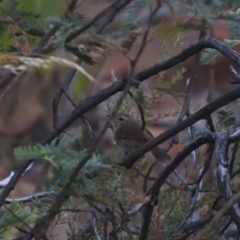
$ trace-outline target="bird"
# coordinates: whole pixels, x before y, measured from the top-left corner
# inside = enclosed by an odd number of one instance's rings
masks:
[[[131,154],[143,145],[149,141],[154,138],[151,132],[145,128],[146,129],[142,129],[141,124],[137,121],[130,115],[129,114],[120,112],[115,115],[113,119],[110,120],[110,123],[109,128],[113,131],[114,137],[116,143],[124,152],[127,155]],[[165,151],[159,147],[155,147],[150,151],[157,160],[160,160],[164,163],[166,160],[170,161],[171,159],[170,155]]]

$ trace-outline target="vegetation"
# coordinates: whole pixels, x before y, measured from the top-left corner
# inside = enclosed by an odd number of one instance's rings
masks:
[[[15,172],[1,182],[2,191],[0,195],[0,239],[11,239],[12,234],[18,232],[23,233],[18,239],[59,239],[54,230],[57,225],[67,224],[67,239],[196,239],[238,239],[240,233],[239,152],[240,132],[238,126],[239,119],[235,112],[240,96],[240,89],[238,88],[194,110],[190,109],[193,87],[199,72],[200,65],[214,65],[222,54],[238,66],[240,54],[232,49],[240,44],[240,20],[239,16],[240,4],[239,0],[171,0],[167,1],[155,0],[119,0],[113,1],[91,20],[87,19],[84,13],[75,9],[86,1],[70,0],[58,13],[34,12],[29,1],[11,0],[0,0],[1,15],[1,49],[0,60],[1,68],[8,71],[4,76],[7,80],[24,76],[25,72],[41,70],[47,78],[47,70],[59,65],[71,68],[70,73],[59,89],[55,89],[52,106],[54,130],[36,145],[20,146],[14,148],[13,153],[22,163]],[[135,152],[126,156],[114,152],[101,153],[99,145],[110,124],[108,120],[97,135],[85,114],[112,96],[115,98],[107,103],[106,111],[112,118],[119,111],[131,113],[134,106],[138,108],[143,129],[148,120],[156,121],[167,116],[176,116],[177,124],[143,146]],[[79,102],[73,98],[84,94],[85,85],[99,82],[91,72],[94,66],[115,52],[120,52],[129,62],[129,70],[121,80],[112,71],[112,85]],[[44,183],[45,191],[27,197],[14,199],[8,198],[9,193],[13,190],[21,177],[30,170],[36,159],[49,162],[51,176]],[[179,142],[186,145],[169,164],[155,178],[151,174],[156,162],[150,166],[144,154],[159,144],[171,139],[167,152]],[[159,62],[147,69],[136,72],[137,64],[152,36],[159,41]],[[151,110],[156,107],[165,95],[170,95],[179,102],[179,110],[170,110],[167,114],[152,114]],[[212,36],[213,23],[217,20],[227,21],[231,37],[222,42]],[[64,94],[75,109],[62,123],[59,118],[59,101]],[[75,128],[69,129],[77,119],[81,119],[92,141],[91,147],[86,147],[82,140],[83,128]],[[199,31],[199,41],[182,51],[187,30]],[[170,9],[172,20],[156,22],[155,18],[164,4]],[[184,79],[186,70],[180,63],[195,55],[192,73],[188,76],[188,80]],[[184,167],[184,176],[180,176],[176,182],[170,182],[169,177],[181,163]],[[207,175],[214,171],[216,186],[209,183],[209,189],[203,188]],[[229,83],[240,83],[240,76],[231,65],[232,78]],[[139,19],[144,11],[149,13],[146,26],[139,24]],[[202,119],[206,120],[205,126],[200,129],[193,128],[193,124]],[[142,82],[146,81],[154,75],[152,88],[142,86]],[[136,190],[139,179],[143,179],[143,191],[136,194]],[[139,46],[134,58],[129,58],[129,53],[134,45]],[[176,90],[175,85],[186,81],[185,91]],[[113,21],[120,10],[125,11],[120,21]],[[60,50],[70,54],[63,58],[56,55]],[[50,8],[58,8],[58,1],[52,1]],[[86,214],[84,220],[79,224],[79,214]],[[80,76],[80,81],[73,80],[76,73]],[[139,225],[133,220],[135,216],[139,216]],[[0,97],[2,100],[8,93],[7,89]],[[69,91],[69,85],[74,84],[73,92]],[[167,69],[172,69],[172,74],[168,74]],[[236,107],[228,107],[231,102]],[[213,118],[212,113],[216,113],[217,117]]]

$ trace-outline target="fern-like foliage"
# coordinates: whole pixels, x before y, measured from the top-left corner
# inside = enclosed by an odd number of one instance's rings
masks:
[[[48,18],[47,17],[47,22],[52,25],[55,24],[60,25],[60,28],[56,35],[57,39],[55,41],[55,45],[59,48],[63,48],[71,53],[80,59],[84,62],[90,65],[92,65],[95,63],[93,59],[87,52],[83,52],[81,49],[82,46],[89,46],[91,51],[91,46],[96,46],[101,47],[101,43],[95,38],[94,37],[91,29],[90,29],[85,33],[79,36],[71,42],[71,46],[70,44],[65,44],[65,40],[67,36],[73,32],[81,27],[85,22],[85,15],[84,15],[80,13],[73,13],[63,18],[54,17]]]
[[[47,146],[37,145],[35,146],[24,146],[16,147],[14,150],[14,155],[23,160],[32,159],[48,159],[52,154],[55,149],[48,145]]]
[[[240,17],[238,13],[238,12],[233,11],[229,11],[227,12],[222,12],[218,13],[216,17],[214,18],[218,19],[230,21],[238,22],[240,21]]]
[[[63,18],[67,21],[74,23],[76,27],[79,23],[80,24],[84,23],[86,18],[84,14],[77,12],[73,12],[69,14],[65,17]]]
[[[208,6],[205,2],[207,1],[203,0],[192,0],[192,3],[199,15],[203,17],[207,22],[212,23],[212,21],[215,16],[215,15],[212,10],[211,12],[210,6]]]
[[[14,232],[14,227],[21,226],[23,222],[27,224],[28,224],[35,221],[36,220],[38,216],[36,214],[32,213],[29,207],[22,208],[21,204],[17,203],[19,202],[12,201],[10,205],[8,205],[7,209],[0,210],[0,239],[9,239],[9,238]]]
[[[196,139],[200,137],[205,137],[209,134],[211,134],[210,129],[208,127],[204,127],[200,129],[199,129],[194,132],[195,133],[195,137]],[[193,138],[192,140],[192,135],[189,131],[185,130],[187,131],[184,131],[184,133],[181,137],[180,141],[183,145],[184,144],[188,143],[194,140]]]
[[[14,155],[22,159],[39,158],[44,159],[52,163],[50,169],[53,177],[47,179],[45,185],[46,189],[50,194],[43,198],[34,200],[35,212],[40,217],[47,214],[51,205],[55,202],[59,192],[61,191],[63,187],[69,180],[69,176],[79,163],[86,156],[87,150],[85,149],[80,151],[72,148],[72,144],[81,137],[81,129],[74,129],[69,133],[65,133],[61,139],[54,139],[49,145],[39,145],[14,148]],[[85,165],[75,182],[73,182],[64,202],[62,204],[62,209],[66,208],[70,205],[69,198],[71,197],[84,199],[85,201],[93,202],[110,206],[116,206],[116,198],[120,197],[116,195],[114,199],[112,191],[107,187],[116,176],[116,169],[113,164],[109,163],[107,158],[93,155]],[[65,223],[67,220],[64,212],[60,211],[57,215],[55,221],[53,222],[53,226],[59,225]],[[100,189],[105,189],[106,188],[109,190],[109,194],[104,196],[101,196]],[[112,200],[108,199],[108,195],[112,196]],[[105,184],[100,183],[105,181]]]
[[[61,18],[55,17],[48,17],[46,20],[48,24],[53,25],[60,25],[60,28],[56,35],[57,36],[57,40],[56,42],[62,47],[64,47],[65,43],[65,39],[70,33],[83,25],[85,20],[85,16],[83,14],[79,13],[71,13],[73,14],[69,14],[69,16]]]
[[[105,31],[110,31],[112,32],[111,37],[113,39],[118,39],[124,37],[128,35],[130,38],[124,43],[123,41],[123,47],[129,49],[129,44],[134,41],[135,30],[137,29],[137,24],[140,16],[143,10],[148,6],[151,1],[152,0],[136,0],[132,2],[132,3],[127,10],[127,11],[122,22],[114,22],[107,27]],[[111,31],[114,30],[113,32]]]
[[[80,13],[74,12],[75,13],[71,13],[67,16],[62,18],[56,17],[49,17],[45,20],[50,24],[53,25],[57,24],[61,26],[61,31],[68,30],[66,31],[72,30],[74,30],[70,28],[76,28],[83,24],[85,21],[85,15],[84,15]]]
[[[53,140],[50,144],[44,145],[37,144],[36,146],[20,146],[15,148],[14,151],[14,155],[18,158],[23,160],[32,159],[42,159],[46,160],[50,162],[54,165],[56,165],[56,163],[55,163],[62,154],[62,150],[81,136],[81,130],[75,130],[69,134],[65,134],[60,141],[57,139]]]
[[[235,110],[231,108],[227,109],[223,107],[217,111],[217,118],[214,122],[214,126],[216,130],[217,131],[221,131],[224,129],[228,129],[233,126],[237,124],[238,120],[234,111]],[[195,131],[195,134],[196,138],[206,136],[211,133],[208,127],[204,127],[199,130]],[[184,134],[181,139],[181,143],[188,143],[193,140],[192,137],[191,133],[189,131],[185,131]]]
[[[133,1],[132,5],[130,7],[125,16],[125,20],[128,25],[133,25],[138,22],[139,15],[144,8],[152,1],[150,0],[135,0],[137,1]]]
[[[230,31],[231,29],[232,34],[231,38],[233,39],[237,39],[236,40],[240,38],[240,23],[238,23],[230,21],[228,26],[229,26]]]
[[[124,39],[121,43],[121,47],[125,50],[123,51],[127,53],[131,48],[137,39],[137,38],[141,33],[138,31],[133,31],[129,33],[126,39]]]
[[[45,33],[44,29],[36,22],[31,20],[20,20],[17,24],[22,30],[30,35],[39,37],[43,37]]]
[[[211,63],[216,60],[218,56],[220,56],[221,53],[218,51],[214,49],[207,49],[206,52],[203,53],[201,59],[201,61],[203,65],[207,65]],[[234,47],[240,43],[240,40],[226,40],[228,39],[224,40],[224,43],[228,46],[232,48],[233,47]]]
[[[236,117],[233,109],[228,109],[222,108],[217,111],[218,115],[217,122],[217,126],[220,128],[229,128],[231,126],[235,125],[237,121],[237,118]]]

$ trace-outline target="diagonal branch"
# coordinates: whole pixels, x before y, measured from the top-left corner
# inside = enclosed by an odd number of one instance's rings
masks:
[[[66,38],[65,43],[66,44],[70,42],[75,38],[88,29],[101,19],[103,17],[104,17],[110,12],[114,9],[118,9],[119,7],[119,11],[123,7],[118,4],[120,3],[122,5],[126,5],[132,1],[130,0],[121,0],[123,1],[115,0],[110,6],[106,8],[102,11],[89,22],[75,31],[73,32]]]
[[[155,64],[154,66],[144,70],[133,76],[136,82],[142,82],[151,77],[180,63],[184,61],[198,52],[206,48],[212,48],[217,50],[234,62],[240,67],[240,54],[230,48],[222,42],[214,38],[206,36],[201,40],[197,43],[192,45],[175,56],[164,62]],[[70,117],[66,120],[54,131],[45,138],[42,142],[49,142],[51,141],[60,134],[68,127],[73,123],[81,116],[115,94],[123,90],[129,79],[126,75],[122,81],[116,82],[94,95],[95,96],[90,97],[80,104],[78,106],[72,113]],[[136,84],[134,80],[134,83],[131,83],[132,86]]]
[[[240,97],[240,88],[238,88],[234,90],[217,99],[211,103],[202,108],[194,114],[193,113],[190,117],[183,121],[179,123],[175,126],[161,134],[157,137],[145,144],[143,146],[133,153],[128,155],[127,157],[123,159],[123,162],[119,164],[127,168],[131,168],[136,161],[143,155],[152,149],[168,139],[172,137],[189,126],[202,119],[204,119],[208,118],[208,116],[221,107],[228,104],[233,101]]]
[[[43,48],[44,48],[45,45],[52,36],[58,31],[61,26],[62,25],[56,24],[43,36],[43,37],[38,44],[34,49],[32,53],[41,53]],[[67,16],[69,12],[71,12],[75,9],[76,3],[77,5],[78,0],[71,0],[71,1],[67,9],[64,14],[64,16]]]
[[[213,136],[209,134],[207,138],[200,138],[195,141],[188,146],[178,154],[172,162],[168,164],[166,168],[163,170],[147,193],[145,197],[149,200],[148,201],[145,205],[144,215],[145,217],[142,225],[141,232],[142,236],[141,234],[140,240],[144,240],[147,239],[148,233],[148,232],[153,211],[154,205],[156,202],[156,197],[158,196],[160,189],[169,175],[171,174],[173,170],[177,168],[177,167],[192,151],[196,149],[200,146],[207,143],[214,141]]]
[[[210,37],[205,37],[197,43],[192,45],[175,56],[164,62],[155,64],[154,66],[144,70],[133,76],[138,82],[142,82],[150,77],[155,75],[184,61],[193,55],[205,48],[212,48],[217,50],[234,62],[240,67],[240,54],[234,50],[230,49],[227,45],[220,41]],[[148,151],[192,124],[206,117],[211,113],[215,111],[220,107],[223,106],[240,97],[240,88],[239,88],[223,96],[208,105],[187,119],[173,127],[172,129],[165,132],[142,147],[134,153],[128,156],[125,160],[126,167],[131,167],[134,162]],[[98,105],[118,92],[122,91],[129,80],[126,76],[122,81],[113,83],[112,85],[108,87],[82,102],[62,124],[45,138],[41,143],[44,144],[48,144],[81,116]],[[0,206],[1,206],[18,181],[22,174],[33,161],[32,159],[24,162],[15,172],[9,183],[0,195]],[[133,86],[135,83],[131,83]]]
[[[217,182],[220,189],[225,199],[225,200],[229,200],[233,195],[233,192],[231,186],[231,179],[229,171],[229,165],[226,156],[227,152],[228,138],[228,133],[223,132],[225,133],[216,133],[216,138],[217,136],[215,143],[216,147],[214,156],[215,156],[217,168]],[[240,227],[240,210],[238,204],[234,204],[232,208],[231,209],[231,213],[233,221],[235,222],[239,229]]]
[[[221,209],[212,219],[203,229],[198,232],[198,233],[194,238],[194,240],[200,240],[204,239],[204,238],[207,234],[209,232],[216,227],[219,222],[222,218],[232,207],[235,203],[239,202],[240,198],[240,192],[236,193],[238,194],[232,195],[234,196],[230,198]]]
[[[73,98],[69,92],[69,86],[71,83],[76,73],[76,69],[72,69],[68,74],[59,91],[57,92],[52,104],[53,114],[53,125],[54,129],[57,129],[58,125],[58,108],[61,97],[64,92],[66,94],[65,95],[71,103],[75,109],[77,107],[77,103]],[[116,1],[107,8],[102,11],[89,23],[84,26],[83,25],[83,29],[87,30],[90,26],[103,17],[108,13],[107,17],[105,17],[105,19],[101,25],[96,29],[96,33],[99,34],[104,30],[107,25],[111,22],[119,11],[131,2],[129,0],[125,0],[120,2]],[[87,119],[84,115],[80,116],[80,117],[86,126],[90,137],[93,142],[95,138],[96,138],[95,133]],[[81,59],[77,59],[75,63],[80,64],[82,63]],[[98,154],[100,151],[98,148],[97,150]],[[88,25],[88,28],[84,27]]]

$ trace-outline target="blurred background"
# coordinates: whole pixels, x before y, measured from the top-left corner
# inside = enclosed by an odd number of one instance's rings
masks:
[[[1,179],[7,176],[11,170],[22,163],[13,156],[13,148],[20,145],[29,145],[38,143],[48,135],[53,129],[52,102],[56,93],[60,88],[70,69],[66,67],[56,67],[51,71],[34,70],[24,74],[19,79],[6,82],[4,78],[6,71],[1,69],[0,76],[0,90],[3,95],[0,105],[0,174]],[[116,51],[103,57],[93,66],[83,65],[91,75],[97,79],[97,83],[93,83],[78,73],[75,77],[70,87],[74,97],[78,103],[112,84],[112,71],[119,80],[129,71],[129,62],[120,52]],[[207,66],[201,66],[198,74],[191,101],[191,113],[223,94],[237,86],[227,83],[231,76],[229,68],[230,61],[222,55],[214,63]],[[41,17],[61,16],[66,9],[69,1],[65,0],[23,0],[15,6],[14,1],[6,0],[4,4],[5,8],[2,9],[2,17],[16,17],[16,12],[20,10],[42,15]],[[150,110],[157,121],[147,121],[147,125],[151,132],[156,136],[176,123],[177,116],[165,116],[169,111],[176,112],[180,110],[184,95],[178,97],[178,101],[169,94],[165,93],[157,104]],[[41,190],[43,182],[47,173],[42,162],[38,161],[31,170],[24,176],[11,193],[9,197],[22,197]],[[149,67],[162,60],[160,56],[161,50],[161,40],[158,36],[162,33],[153,27],[150,34],[150,39],[137,65],[135,72],[137,73]],[[113,1],[107,0],[89,0],[80,1],[76,10],[83,13],[89,21]],[[187,80],[190,76],[194,61],[193,57],[166,72],[165,82],[179,69],[185,68],[182,78],[172,86],[173,91],[184,92]],[[86,114],[86,115],[97,134],[106,120],[106,108],[108,100]],[[213,20],[211,32],[207,30],[208,34],[222,41],[230,36],[227,22],[223,20]],[[167,24],[171,24],[173,20],[171,9],[164,3],[154,19],[154,27],[163,21]],[[173,56],[188,46],[197,42],[199,37],[199,31],[187,30],[184,33],[184,43],[181,49],[171,52],[171,56]],[[74,109],[64,95],[60,101],[59,116],[60,122],[65,120]],[[100,145],[102,152],[106,152],[114,146],[112,132],[108,130]],[[0,44],[0,49],[10,45],[6,26],[2,23],[3,27]],[[149,19],[149,12],[147,8],[140,14],[139,26],[146,27]],[[141,44],[141,37],[134,44],[127,56],[134,58]],[[74,60],[73,56],[59,49],[54,55]],[[173,157],[184,147],[180,144],[176,144],[169,152]],[[154,81],[158,75],[146,81],[141,85],[148,88],[154,88]],[[113,21],[121,21],[124,17],[126,10],[122,10]],[[84,139],[84,144],[89,145],[91,141],[86,132]],[[178,17],[183,21],[186,16],[184,12],[180,12]],[[79,119],[73,126],[83,125]],[[157,117],[157,113],[162,115],[161,122]],[[194,126],[201,127],[203,122],[199,122]],[[105,31],[105,37],[112,33]],[[236,47],[237,52],[240,47]]]

